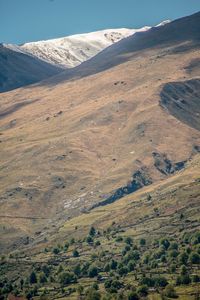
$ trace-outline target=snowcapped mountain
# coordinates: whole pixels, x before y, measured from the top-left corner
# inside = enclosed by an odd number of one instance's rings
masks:
[[[121,42],[125,42],[131,38],[135,33],[146,32],[153,27],[146,26],[139,29],[130,29],[124,28],[103,30],[95,32],[74,35],[50,40],[27,43],[22,45],[6,44],[0,44],[0,92],[2,92],[37,82],[60,73],[69,68],[68,75],[73,77],[77,70],[72,69],[89,60],[102,52],[104,53],[96,58],[101,60],[100,65],[105,63],[109,66],[112,56],[112,51],[121,47]],[[155,27],[163,26],[170,21],[165,21]],[[111,54],[104,56],[106,50]],[[96,68],[92,65],[93,73]]]
[[[147,31],[152,28],[150,26],[146,26],[139,29],[130,29],[126,28],[112,29],[107,29],[89,33],[73,35],[61,38],[46,40],[35,42],[26,43],[22,45],[4,44],[5,47],[9,48],[14,51],[20,52],[26,54],[36,57],[44,61],[62,68],[72,68],[77,66],[94,56],[106,48],[117,42],[134,34],[138,32],[142,32]],[[162,26],[171,21],[167,20],[157,25],[157,26]]]
[[[151,27],[146,26],[140,29],[127,29],[127,28],[103,30],[84,34],[80,34],[69,36],[62,38],[54,39],[43,41],[34,42],[26,43],[20,46],[14,45],[3,45],[13,50],[27,54],[33,55],[49,63],[66,68],[72,68],[80,64],[85,61],[94,56],[104,49],[120,40],[136,33],[136,32],[147,31]]]

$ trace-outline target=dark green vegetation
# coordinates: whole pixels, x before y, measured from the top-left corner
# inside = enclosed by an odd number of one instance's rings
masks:
[[[136,240],[129,236],[114,223],[107,230],[101,231],[92,227],[89,232],[83,239],[67,241],[50,248],[46,248],[41,252],[36,253],[31,257],[25,252],[9,254],[9,256],[1,258],[1,299],[5,299],[8,294],[24,296],[28,299],[86,299],[90,300],[101,299],[125,299],[130,300],[146,298],[151,299],[169,299],[174,298],[185,299],[199,299],[200,277],[200,232],[183,233],[173,238],[166,236],[160,239],[151,240],[150,238]],[[186,298],[181,297],[185,295]]]

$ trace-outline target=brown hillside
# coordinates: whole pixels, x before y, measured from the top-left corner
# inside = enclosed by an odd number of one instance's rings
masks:
[[[11,245],[16,248],[20,244],[28,244],[44,232],[53,231],[71,216],[78,215],[81,211],[91,209],[95,204],[102,205],[103,201],[113,202],[130,192],[173,175],[184,167],[187,161],[200,151],[200,133],[197,126],[186,123],[187,111],[179,114],[177,106],[170,105],[170,109],[161,105],[162,91],[166,88],[166,84],[180,82],[184,83],[192,79],[199,80],[199,69],[195,68],[195,76],[192,70],[188,71],[188,66],[199,58],[199,43],[194,40],[192,44],[174,37],[173,30],[171,42],[161,47],[157,44],[139,51],[134,50],[134,55],[130,54],[129,59],[108,69],[93,75],[72,81],[62,81],[56,85],[48,84],[33,85],[28,87],[15,90],[1,95],[0,128],[1,132],[0,141],[1,160],[0,183],[1,235],[7,238],[2,247]],[[190,113],[195,113],[196,101],[190,108]],[[181,94],[178,84],[177,90]]]

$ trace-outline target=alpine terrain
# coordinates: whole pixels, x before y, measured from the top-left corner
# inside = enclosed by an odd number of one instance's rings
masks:
[[[177,298],[181,300],[192,300],[200,298],[200,104],[200,12],[171,22],[167,21],[151,28],[147,27],[137,30],[128,29],[106,30],[51,40],[15,45],[0,45],[0,151],[1,155],[0,178],[0,250],[2,255],[0,277],[0,299],[124,299],[128,300],[141,299],[155,300]]]

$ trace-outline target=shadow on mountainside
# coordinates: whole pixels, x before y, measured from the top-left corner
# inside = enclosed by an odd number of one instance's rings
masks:
[[[167,109],[167,111],[175,117],[182,122],[195,129],[200,130],[200,79],[193,79],[188,81],[180,82],[173,82],[165,84],[161,92],[160,97],[161,97],[160,104],[163,108]]]

